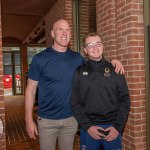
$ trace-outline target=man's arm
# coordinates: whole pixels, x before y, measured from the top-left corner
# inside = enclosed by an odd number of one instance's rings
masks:
[[[25,115],[26,129],[28,134],[30,138],[36,139],[36,135],[38,135],[37,127],[36,126],[33,120],[33,108],[35,100],[36,91],[37,89],[38,81],[33,81],[35,80],[28,79],[28,82],[27,87],[25,93]]]
[[[123,74],[124,74],[124,68],[121,62],[118,60],[114,58],[110,60],[111,64],[115,67],[115,71],[118,75],[118,73]]]

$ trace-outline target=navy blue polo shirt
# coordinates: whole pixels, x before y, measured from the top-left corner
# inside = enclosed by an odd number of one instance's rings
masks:
[[[29,71],[29,78],[33,80],[38,81],[38,115],[43,118],[50,119],[62,119],[67,118],[73,116],[73,114],[70,105],[70,100],[72,87],[72,83],[73,75],[77,67],[83,64],[83,58],[80,54],[69,49],[68,48],[66,52],[60,52],[56,51],[52,48],[47,48],[47,49],[35,55],[32,61]]]

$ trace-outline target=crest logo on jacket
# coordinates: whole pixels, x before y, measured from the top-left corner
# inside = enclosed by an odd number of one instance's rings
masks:
[[[110,75],[110,68],[108,67],[107,66],[104,70],[104,75],[105,77],[109,77]]]

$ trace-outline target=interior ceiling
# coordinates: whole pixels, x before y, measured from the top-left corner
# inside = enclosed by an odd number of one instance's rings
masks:
[[[2,3],[2,36],[3,40],[6,39],[15,39],[21,42],[22,43],[25,39],[31,32],[33,29],[38,23],[46,14],[49,11],[56,1],[57,0],[2,0],[1,5]]]

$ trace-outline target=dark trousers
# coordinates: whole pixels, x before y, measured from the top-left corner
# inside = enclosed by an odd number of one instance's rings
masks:
[[[80,131],[80,150],[122,150],[121,138],[121,134],[119,134],[117,138],[114,140],[110,142],[106,141],[105,139],[97,140],[93,139],[90,135],[81,128]],[[98,125],[103,128],[106,128],[112,125]]]

